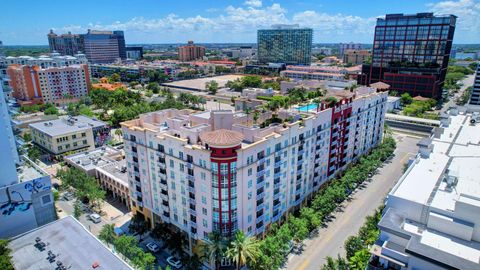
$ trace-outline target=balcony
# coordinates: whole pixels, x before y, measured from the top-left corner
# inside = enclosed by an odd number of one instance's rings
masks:
[[[188,191],[192,193],[195,193],[195,188],[191,186],[188,186]]]
[[[161,152],[156,152],[156,155],[159,157],[164,158],[165,156],[165,154]]]
[[[192,215],[196,216],[196,211],[192,209],[189,209],[189,213]]]
[[[274,174],[274,178],[280,178],[282,176],[282,172],[279,172]]]
[[[281,195],[280,191],[279,193],[275,193],[273,196],[274,201],[275,199],[279,199]]]
[[[281,187],[281,183],[279,182],[274,184],[274,189],[277,189]]]
[[[164,163],[159,163],[159,167],[162,169],[166,169],[166,167]]]
[[[277,162],[275,162],[274,167],[275,168],[277,168],[281,166],[282,162],[281,160]]]
[[[187,174],[187,179],[191,181],[194,181],[194,176],[192,175]]]
[[[191,163],[187,163],[185,164],[187,168],[192,169],[193,168],[193,164]]]
[[[260,159],[259,157],[257,161],[258,165],[260,165],[264,164],[265,160],[265,157],[260,157]]]
[[[305,151],[306,150],[299,150],[298,153],[299,156],[303,155]]]
[[[258,172],[257,172],[256,176],[258,177],[262,177],[265,173],[265,171],[263,170]]]
[[[263,203],[259,205],[256,207],[256,210],[257,212],[263,209],[264,206]]]
[[[279,203],[273,206],[273,211],[275,211],[281,208],[281,203]]]

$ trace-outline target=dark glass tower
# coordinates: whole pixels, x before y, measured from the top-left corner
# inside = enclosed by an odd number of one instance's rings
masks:
[[[299,28],[298,25],[275,25],[270,29],[258,30],[257,36],[258,52],[258,61],[263,64],[272,63],[282,63],[296,65],[309,65],[311,62],[311,54],[312,46],[313,30],[308,28]]]
[[[438,99],[442,98],[442,90],[449,60],[457,17],[453,15],[435,16],[431,13],[419,13],[414,15],[394,14],[387,14],[385,18],[377,19],[373,48],[371,65],[363,65],[362,74],[357,81],[361,84],[369,84],[382,81],[390,85],[390,89],[401,93],[407,92],[414,96],[432,97]]]

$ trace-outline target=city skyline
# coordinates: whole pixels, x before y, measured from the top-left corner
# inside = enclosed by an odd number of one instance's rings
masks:
[[[347,42],[352,41],[370,44],[373,39],[374,28],[377,18],[389,13],[402,13],[433,12],[437,14],[450,14],[452,10],[458,18],[454,43],[480,43],[480,2],[475,0],[441,1],[424,0],[420,1],[404,1],[393,6],[387,1],[376,1],[375,6],[369,1],[341,2],[329,1],[305,1],[294,3],[281,0],[214,1],[200,5],[188,0],[179,2],[165,1],[160,5],[154,1],[146,0],[139,2],[134,6],[127,8],[113,1],[105,1],[89,4],[88,0],[72,7],[71,3],[57,3],[50,5],[29,1],[20,2],[8,1],[2,4],[7,11],[0,20],[0,39],[6,45],[48,45],[46,35],[51,28],[60,34],[70,31],[74,33],[85,33],[87,29],[106,30],[125,30],[126,44],[145,43],[181,43],[191,39],[199,43],[254,43],[256,39],[256,29],[269,28],[272,24],[283,23],[296,23],[303,27],[309,27],[314,30],[313,43],[332,42]]]

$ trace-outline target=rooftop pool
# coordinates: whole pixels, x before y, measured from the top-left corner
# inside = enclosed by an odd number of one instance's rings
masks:
[[[307,112],[311,110],[316,110],[317,108],[317,104],[313,103],[306,105],[296,108],[298,111]]]

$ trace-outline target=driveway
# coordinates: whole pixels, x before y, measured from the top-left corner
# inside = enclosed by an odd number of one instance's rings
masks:
[[[403,173],[404,164],[408,162],[409,158],[414,157],[418,149],[416,145],[420,138],[404,134],[394,133],[397,143],[397,148],[394,153],[394,157],[379,170],[377,174],[373,176],[371,182],[365,182],[363,187],[358,188],[351,196],[351,199],[344,202],[337,213],[335,213],[335,218],[324,228],[320,229],[318,235],[311,239],[305,241],[304,251],[299,255],[290,255],[284,269],[301,270],[318,270],[326,261],[326,256],[336,257],[338,253],[343,256],[345,252],[343,246],[346,239],[352,235],[356,235],[359,229],[363,224],[366,216],[373,214],[376,208],[382,204],[387,194]]]

